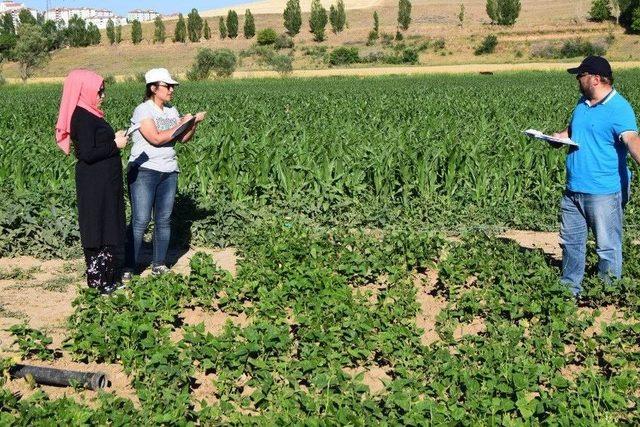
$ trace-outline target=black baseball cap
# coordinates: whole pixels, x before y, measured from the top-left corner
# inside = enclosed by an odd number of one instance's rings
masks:
[[[608,61],[604,58],[600,56],[587,56],[582,62],[579,66],[575,68],[570,68],[566,70],[572,74],[577,74],[588,73],[593,75],[597,75],[610,78],[612,77],[612,70],[610,65]]]

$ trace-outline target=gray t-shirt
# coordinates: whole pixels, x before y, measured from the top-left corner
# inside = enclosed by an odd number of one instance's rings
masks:
[[[175,148],[176,141],[172,141],[162,145],[158,146],[152,144],[147,141],[139,130],[135,130],[132,134],[133,145],[129,159],[129,162],[145,168],[162,172],[170,172],[179,171],[176,155]],[[161,110],[151,99],[137,106],[133,113],[131,120],[131,125],[135,125],[146,119],[153,118],[158,131],[163,131],[171,128],[177,125],[180,118],[177,108],[166,106]]]

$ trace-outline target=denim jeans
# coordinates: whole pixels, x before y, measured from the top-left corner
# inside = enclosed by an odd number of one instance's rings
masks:
[[[582,288],[581,284],[585,271],[587,237],[589,228],[593,231],[596,242],[596,251],[599,259],[598,266],[598,274],[603,280],[608,281],[612,278],[621,278],[622,268],[623,209],[626,202],[627,191],[603,195],[596,195],[573,192],[566,190],[561,202],[561,220],[560,241],[563,256],[562,263],[562,282],[568,285],[574,295],[580,294]]]
[[[131,222],[127,230],[127,267],[134,271],[140,262],[140,254],[143,242],[143,236],[150,222],[152,210],[154,222],[153,247],[153,265],[165,265],[171,232],[170,227],[170,219],[174,203],[177,187],[178,172],[166,173],[130,165],[127,177],[132,214],[131,215]]]

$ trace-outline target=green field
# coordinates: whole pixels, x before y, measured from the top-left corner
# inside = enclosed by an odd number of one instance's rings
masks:
[[[191,143],[179,147],[180,176],[174,223],[174,245],[237,246],[242,256],[236,278],[220,270],[204,255],[193,258],[191,275],[136,280],[129,289],[106,299],[89,290],[81,291],[69,322],[65,349],[77,360],[122,364],[130,376],[139,404],[106,393],[90,406],[67,399],[49,400],[42,394],[23,400],[4,389],[0,394],[0,422],[31,425],[53,418],[60,424],[249,424],[368,425],[372,424],[523,425],[638,424],[640,368],[640,249],[629,240],[625,244],[625,279],[606,287],[594,277],[595,254],[590,252],[584,299],[580,308],[558,281],[559,264],[543,253],[494,237],[506,228],[557,230],[560,195],[564,186],[564,152],[525,138],[520,131],[531,127],[547,131],[564,128],[578,96],[576,80],[565,73],[526,73],[485,76],[478,75],[294,80],[287,79],[186,83],[179,87],[175,103],[182,113],[207,110],[210,114]],[[0,256],[70,257],[79,254],[79,236],[75,218],[74,159],[64,157],[52,140],[61,86],[5,86],[0,89],[0,197]],[[110,85],[105,109],[108,122],[123,129],[143,93],[142,84]],[[184,326],[180,314],[193,308],[248,316],[248,326],[228,324],[222,333],[213,336],[201,326]],[[423,292],[445,301],[436,321],[437,340],[424,345],[416,321]],[[617,73],[617,88],[635,105],[640,97],[638,70]],[[22,341],[22,354],[35,358],[55,357],[41,338]],[[195,401],[194,376],[206,374],[216,390],[206,402]],[[593,332],[599,307],[612,306],[625,318]],[[628,236],[637,235],[638,201],[633,190],[625,221]],[[385,371],[384,387],[374,392],[362,382],[371,370]],[[473,322],[484,325],[480,332],[460,335],[457,331]],[[438,280],[428,285],[429,273],[436,271]]]
[[[175,103],[183,113],[206,109],[210,114],[194,141],[179,148],[181,198],[175,218],[176,224],[193,223],[191,239],[200,244],[225,244],[232,232],[259,217],[298,217],[317,225],[366,227],[407,226],[459,232],[474,227],[513,227],[540,230],[556,230],[559,198],[564,184],[564,153],[523,137],[520,130],[532,127],[550,131],[565,127],[577,98],[577,84],[567,75],[554,72],[487,76],[407,77],[245,81],[182,84]],[[62,156],[52,140],[60,93],[60,86],[2,87],[1,123],[0,174],[5,200],[11,200],[2,211],[0,225],[4,230],[0,245],[0,255],[65,253],[79,237],[75,234],[73,159]],[[132,110],[142,98],[143,86],[134,84],[110,86],[105,107],[108,120],[118,129],[127,126]],[[640,97],[640,89],[632,83],[639,73],[620,72],[618,88],[633,102]],[[638,224],[634,201],[627,212],[630,224]],[[54,211],[63,214],[57,223],[48,220]]]

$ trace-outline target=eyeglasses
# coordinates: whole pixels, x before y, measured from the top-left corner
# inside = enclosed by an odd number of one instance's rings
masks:
[[[577,80],[580,80],[582,77],[590,75],[588,72],[584,72],[584,73],[577,74],[576,77]]]
[[[174,84],[158,83],[158,86],[164,87],[168,89],[169,90],[173,90],[175,89],[175,85]]]

